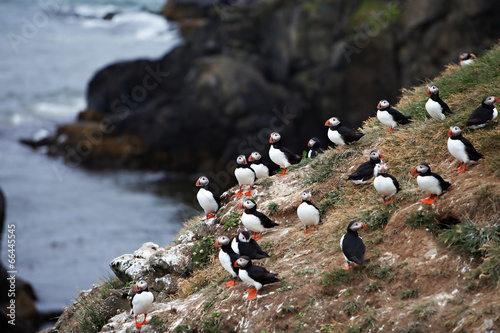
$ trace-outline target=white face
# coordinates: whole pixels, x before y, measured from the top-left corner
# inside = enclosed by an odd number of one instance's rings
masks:
[[[147,282],[145,280],[141,280],[136,283],[136,291],[140,291],[145,290],[148,286]]]
[[[281,137],[279,133],[275,132],[274,132],[272,133],[271,134],[270,139],[270,143],[272,143],[280,141]]]
[[[252,208],[256,206],[255,202],[251,200],[246,200],[244,201],[242,206],[245,208],[251,209]]]
[[[209,181],[207,177],[203,176],[201,176],[197,181],[196,185],[199,186],[204,186],[209,184]]]
[[[438,93],[439,91],[440,90],[436,87],[438,86],[432,85],[428,87],[428,92],[432,94],[434,93]]]
[[[313,147],[316,142],[314,139],[310,139],[308,142],[308,146],[311,147]]]
[[[469,58],[469,54],[464,52],[465,53],[461,53],[459,56],[460,61],[461,60],[465,60]]]
[[[429,169],[429,167],[428,166],[424,164],[421,164],[416,167],[416,172],[420,174],[422,173],[426,173]]]
[[[248,263],[249,261],[245,258],[242,257],[238,258],[236,262],[239,267],[245,267]]]
[[[387,172],[388,169],[386,164],[382,162],[383,163],[376,164],[375,168],[374,169],[375,174],[378,175],[378,174]]]
[[[224,235],[218,237],[218,243],[222,245],[227,245],[231,242],[230,241],[229,237],[228,237]]]
[[[483,103],[489,105],[493,105],[495,103],[499,102],[499,99],[497,97],[493,96],[488,96],[484,98]]]
[[[311,201],[312,196],[311,195],[310,191],[304,191],[302,194],[302,200],[309,201]]]
[[[237,164],[242,165],[247,164],[246,157],[243,155],[241,155],[237,157]]]
[[[389,107],[389,102],[386,100],[381,100],[378,105],[378,109],[383,109]]]
[[[350,227],[351,230],[356,231],[360,229],[363,229],[367,227],[362,223],[358,221],[355,221]]]
[[[245,236],[244,234],[240,232],[238,235],[238,240],[241,242],[247,242],[249,241]]]
[[[371,160],[375,160],[380,159],[381,155],[380,157],[380,152],[377,150],[372,150],[370,153],[370,158]]]
[[[334,117],[333,117],[329,119],[328,119],[326,123],[324,124],[327,126],[338,126],[340,124],[340,120],[338,118]]]
[[[449,132],[450,136],[453,136],[461,134],[461,129],[457,126],[451,126]]]
[[[262,157],[260,153],[258,152],[252,152],[249,159],[251,161],[257,161],[261,159]]]

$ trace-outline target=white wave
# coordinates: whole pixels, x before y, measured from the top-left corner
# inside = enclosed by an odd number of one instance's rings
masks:
[[[67,103],[41,102],[39,102],[33,105],[33,112],[45,118],[58,119],[74,117],[76,112],[83,109],[85,106],[85,102],[83,98],[71,100]]]

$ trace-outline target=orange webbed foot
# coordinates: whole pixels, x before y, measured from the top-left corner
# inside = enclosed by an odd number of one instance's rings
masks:
[[[227,287],[231,287],[234,286],[235,282],[236,279],[232,279],[234,280],[227,282],[225,286]]]
[[[244,194],[247,196],[251,196],[252,194],[251,195],[251,190],[250,190]]]
[[[392,203],[394,196],[392,196],[389,201],[385,201],[384,199],[384,203],[387,205],[389,205],[391,203]]]
[[[248,294],[249,294],[247,298],[249,300],[251,300],[256,297],[257,293],[258,292],[256,288],[254,288],[249,290],[248,289]]]
[[[390,129],[385,132],[387,133],[392,132],[393,131],[393,127],[390,128]]]

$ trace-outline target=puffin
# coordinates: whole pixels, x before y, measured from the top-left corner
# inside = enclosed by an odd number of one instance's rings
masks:
[[[426,94],[431,98],[426,102],[425,107],[429,115],[433,118],[437,120],[444,120],[447,114],[453,114],[450,109],[448,105],[439,97],[439,90],[437,86],[433,85],[428,87]]]
[[[255,201],[251,199],[247,199],[238,206],[240,209],[244,209],[244,212],[241,217],[241,221],[243,224],[249,231],[254,233],[253,239],[257,241],[262,237],[262,232],[266,229],[272,228],[279,225],[271,220],[264,214],[261,212],[257,211],[257,205]],[[259,237],[255,238],[257,233],[259,233]]]
[[[320,222],[321,218],[319,209],[312,203],[312,197],[310,191],[306,190],[301,195],[302,199],[302,203],[298,206],[297,210],[297,214],[300,220],[305,226],[305,234],[307,234],[315,231],[316,227]],[[313,226],[313,230],[308,233],[308,227],[310,227]]]
[[[485,127],[488,122],[495,120],[498,116],[498,112],[493,103],[499,103],[500,99],[494,96],[488,96],[483,99],[480,107],[476,108],[473,112],[469,117],[468,121],[466,122],[466,126],[472,129],[477,129]]]
[[[324,153],[324,149],[321,148],[319,139],[315,137],[312,137],[308,142],[307,146],[310,147],[310,148],[307,154],[307,158],[314,158],[320,154]]]
[[[277,176],[282,176],[285,174],[288,167],[301,161],[301,156],[294,153],[282,146],[280,133],[274,132],[270,136],[269,142],[271,145],[269,151],[269,156],[272,161],[276,164],[280,166],[283,170],[282,174],[278,174]]]
[[[266,252],[265,253],[255,240],[250,237],[250,233],[246,230],[241,232],[235,237],[233,239],[231,243],[231,247],[234,252],[242,257],[244,255],[249,257],[251,259],[262,259],[270,257]]]
[[[413,117],[407,116],[403,114],[394,108],[392,108],[387,100],[381,100],[377,106],[377,117],[380,122],[385,125],[391,127],[386,133],[394,131],[392,130],[399,125],[408,124],[412,122],[410,119]]]
[[[388,169],[386,163],[380,162],[375,166],[374,173],[375,179],[373,184],[377,192],[381,195],[383,199],[383,203],[387,205],[393,201],[394,195],[400,191],[400,187],[399,183],[395,177],[387,173]],[[385,200],[389,197],[389,201]]]
[[[239,276],[242,281],[255,287],[249,290],[247,299],[251,300],[256,297],[257,293],[263,286],[263,285],[281,281],[281,280],[276,277],[278,274],[267,271],[264,267],[260,266],[253,265],[251,259],[246,256],[242,256],[238,258],[234,264],[234,267],[239,267]]]
[[[205,212],[207,220],[214,217],[216,213],[221,206],[221,202],[219,197],[214,194],[209,188],[209,179],[204,176],[200,176],[197,181],[195,185],[200,188],[197,194],[197,199],[199,204]]]
[[[360,184],[366,184],[374,175],[374,169],[376,164],[381,162],[384,157],[376,148],[370,152],[370,160],[363,163],[351,174],[348,176],[347,180],[351,180],[355,184],[359,185]]]
[[[233,251],[229,237],[223,235],[218,237],[215,243],[215,247],[220,247],[219,256],[219,261],[223,268],[233,276],[233,280],[226,283],[226,287],[232,287],[235,283],[238,276],[238,268],[234,266],[235,261],[241,256]]]
[[[137,328],[141,328],[141,326],[148,323],[146,320],[147,314],[152,308],[154,297],[152,293],[148,289],[148,283],[144,280],[138,280],[134,286],[133,291],[128,295],[133,294],[131,301],[132,311],[135,317],[135,324]],[[144,319],[142,323],[137,322],[137,318],[140,314],[144,314]]]
[[[473,64],[475,61],[475,55],[471,53],[464,52],[459,55],[459,63],[461,66],[465,66]]]
[[[328,137],[335,145],[339,145],[342,149],[346,145],[357,141],[363,137],[365,133],[356,132],[353,130],[342,125],[339,119],[335,117],[332,117],[325,122],[325,126],[329,126],[328,133]]]
[[[464,172],[466,169],[466,164],[472,161],[477,161],[484,156],[476,150],[471,143],[471,142],[462,136],[460,127],[456,126],[451,126],[448,132],[448,139],[447,146],[450,154],[460,161],[459,169],[454,169],[459,172]]]
[[[420,163],[413,171],[413,176],[418,174],[417,181],[420,188],[430,194],[428,198],[421,200],[422,203],[433,204],[438,197],[452,185],[443,179],[440,175],[431,172],[431,169],[429,165],[425,163]],[[437,196],[433,199],[430,199],[434,193]]]
[[[356,220],[352,220],[348,225],[346,234],[343,235],[340,241],[341,250],[345,259],[348,265],[341,268],[347,270],[354,266],[358,266],[363,265],[364,262],[365,246],[361,238],[358,234],[358,230],[368,228],[365,224]]]
[[[250,166],[254,171],[256,175],[257,179],[261,179],[269,177],[270,173],[268,166],[263,163],[261,154],[258,152],[252,152],[248,159],[249,163],[250,161]]]
[[[245,193],[246,197],[251,195],[251,189],[256,177],[255,171],[248,165],[245,155],[239,155],[237,158],[237,166],[234,172],[237,180],[239,184],[239,192],[234,197],[240,197],[243,195],[242,190],[242,185],[249,185],[249,190]]]

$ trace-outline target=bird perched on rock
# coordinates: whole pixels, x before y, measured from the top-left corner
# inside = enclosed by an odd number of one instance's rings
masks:
[[[247,256],[251,259],[262,259],[270,256],[266,253],[265,253],[255,240],[251,238],[249,231],[242,231],[235,237],[233,239],[231,243],[231,247],[235,253],[241,256]]]
[[[433,118],[437,120],[444,120],[447,114],[453,114],[450,109],[448,105],[439,97],[439,90],[437,86],[433,85],[428,87],[426,94],[431,97],[426,103],[425,107],[429,115]]]
[[[465,52],[464,52],[459,55],[459,64],[462,66],[470,65],[474,63],[476,58],[474,54]]]
[[[347,264],[343,269],[349,269],[354,266],[358,266],[363,265],[364,262],[365,246],[361,238],[358,234],[358,230],[368,228],[365,224],[356,220],[352,220],[348,225],[346,234],[343,235],[340,242],[340,247]]]
[[[268,177],[269,177],[270,174],[269,167],[262,162],[262,157],[260,153],[258,152],[252,152],[248,159],[249,163],[250,161],[250,166],[254,171],[256,175],[257,179],[262,179]]]
[[[219,236],[215,243],[215,247],[220,247],[219,256],[218,254],[220,264],[222,265],[224,269],[232,275],[233,280],[226,283],[226,287],[232,287],[235,283],[238,276],[238,268],[233,265],[240,256],[240,255],[234,252],[231,246],[231,242],[228,236],[223,235]]]
[[[459,172],[464,172],[466,169],[466,165],[471,161],[477,161],[483,157],[473,146],[470,141],[463,137],[461,133],[461,129],[457,126],[451,126],[448,132],[448,136],[449,136],[447,144],[450,154],[460,161],[460,165],[458,169],[455,169]]]
[[[254,200],[248,199],[241,203],[238,207],[245,210],[241,217],[241,221],[243,224],[249,231],[254,233],[253,238],[254,240],[258,240],[262,237],[262,232],[268,229],[280,225],[270,220],[264,213],[257,211],[257,205]],[[255,238],[257,233],[259,233],[259,237]]]
[[[374,173],[375,179],[373,184],[378,193],[383,197],[383,203],[387,205],[391,203],[395,195],[400,189],[399,183],[395,177],[387,173],[388,169],[386,163],[380,162],[375,166]],[[390,200],[386,201],[389,196]]]
[[[325,126],[329,126],[328,133],[328,137],[333,144],[340,146],[342,148],[346,145],[357,141],[364,136],[364,133],[356,132],[353,130],[342,125],[339,119],[335,117],[332,117],[325,122]]]
[[[202,176],[197,179],[196,186],[200,188],[197,194],[197,199],[199,204],[204,210],[206,215],[206,219],[213,218],[220,207],[221,203],[220,198],[213,193],[209,188],[209,180],[206,176]]]
[[[392,132],[394,128],[399,125],[408,124],[412,122],[410,119],[413,117],[407,116],[403,114],[394,108],[392,108],[387,100],[381,100],[377,106],[377,117],[380,122],[385,125],[391,127],[387,132]]]
[[[499,102],[499,98],[492,96],[488,96],[483,99],[480,107],[476,108],[473,112],[469,117],[468,121],[466,122],[466,126],[472,129],[476,129],[480,128],[485,127],[488,122],[495,120],[498,116],[498,111],[493,104]]]
[[[425,163],[420,163],[413,171],[413,175],[417,175],[417,182],[420,188],[430,194],[428,198],[421,200],[422,203],[433,204],[438,197],[452,185],[443,179],[440,175],[431,172],[431,169],[429,165]],[[436,195],[435,199],[431,199],[432,195]]]
[[[256,297],[257,293],[264,285],[272,283],[282,281],[276,277],[279,274],[275,273],[271,273],[263,267],[253,265],[251,259],[246,256],[242,256],[234,262],[234,266],[239,268],[239,276],[241,280],[250,285],[255,287],[249,290],[247,299],[251,300]]]
[[[148,323],[146,319],[147,317],[147,313],[152,309],[152,305],[154,300],[154,296],[148,289],[148,283],[144,280],[138,280],[134,286],[132,293],[128,293],[133,295],[131,300],[132,310],[135,317],[135,324],[137,328],[141,328],[143,325]],[[137,317],[142,314],[144,315],[144,319],[142,323],[137,322]]]
[[[308,144],[307,144],[310,148],[307,154],[307,158],[313,158],[320,154],[324,153],[324,148],[323,150],[320,146],[320,141],[318,138],[314,137],[308,141]]]
[[[313,227],[313,230],[311,232],[315,231],[316,227],[320,222],[321,218],[319,209],[312,203],[312,197],[310,191],[305,190],[302,194],[302,203],[298,206],[297,210],[297,214],[300,220],[305,226],[305,234],[308,234],[308,227]]]
[[[351,180],[355,184],[366,184],[374,175],[374,169],[376,164],[380,163],[383,156],[376,148],[370,152],[370,159],[359,166],[353,173],[348,176],[347,180]]]
[[[239,197],[243,195],[242,190],[242,185],[249,185],[249,190],[245,193],[246,197],[251,195],[251,189],[256,179],[256,175],[254,171],[248,164],[245,155],[241,155],[237,157],[237,166],[234,172],[237,180],[239,184],[239,192],[234,197]]]
[[[276,164],[283,168],[283,173],[277,176],[281,176],[285,174],[288,167],[301,161],[301,156],[297,155],[286,148],[282,146],[281,137],[279,133],[273,132],[270,136],[269,142],[271,145],[269,151],[269,156],[272,161]]]

